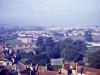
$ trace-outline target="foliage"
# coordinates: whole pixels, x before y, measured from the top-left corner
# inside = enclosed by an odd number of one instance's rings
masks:
[[[36,45],[39,47],[35,49],[36,53],[39,54],[39,53],[51,50],[55,47],[55,44],[52,38],[53,37],[47,37],[44,39],[41,37],[40,36],[37,40]]]
[[[60,58],[60,51],[58,50],[52,50],[48,52],[47,53],[48,57],[51,58],[56,58],[54,59]]]
[[[77,65],[81,66],[85,66],[85,62],[81,61],[77,63],[79,64]]]
[[[87,30],[89,31],[86,31],[84,35],[85,39],[85,40],[90,42],[93,41],[91,31]]]
[[[41,45],[41,46],[33,50],[37,51],[36,52],[36,54],[38,54],[42,52],[45,52],[45,45]]]
[[[81,58],[80,54],[79,54],[75,51],[71,50],[67,50],[67,51],[64,55],[64,59],[67,61],[72,61],[76,62],[80,60],[81,59],[80,56]]]
[[[52,37],[47,37],[45,40],[45,49],[48,50],[52,50],[54,48],[55,44]]]
[[[91,67],[95,68],[100,69],[100,50],[98,51],[97,51],[88,55],[88,58],[90,63],[90,67]]]
[[[12,40],[8,40],[7,39],[6,44],[22,44],[24,43],[19,40],[14,39]]]
[[[72,44],[73,40],[69,38],[68,38],[64,40],[59,42],[58,45],[59,43],[59,49],[61,49],[61,50],[67,47],[71,44]]]
[[[52,70],[54,71],[58,71],[58,69],[62,68],[62,65],[52,65]]]
[[[52,68],[51,63],[48,63],[47,65],[47,69],[51,71],[53,70],[53,66]]]
[[[22,59],[25,58],[29,58],[26,62],[26,64],[30,64],[32,63],[34,65],[38,64],[42,66],[43,64],[43,66],[47,64],[48,63],[50,63],[50,59],[52,58],[56,59],[61,57],[65,59],[65,60],[72,61],[76,61],[74,62],[81,60],[82,58],[82,56],[77,52],[81,51],[85,51],[86,49],[86,45],[84,41],[79,40],[75,41],[69,38],[66,39],[61,41],[56,42],[56,43],[54,42],[52,37],[47,37],[45,38],[39,37],[37,41],[38,48],[37,46],[36,50],[35,48],[36,54],[37,55],[31,56],[32,55],[30,52],[30,55],[25,53],[26,52],[18,53],[20,58]],[[51,67],[50,67],[51,69],[53,68]]]
[[[72,43],[78,47],[77,51],[83,51],[87,50],[87,45],[84,41],[80,40],[77,40]]]
[[[74,61],[76,62],[82,60],[82,58],[83,56],[81,54],[79,54],[79,50],[80,52],[82,51],[82,52],[85,52],[86,49],[87,49],[86,45],[84,41],[81,41],[81,40],[76,40],[76,41],[74,41],[70,39],[66,39],[66,41],[69,41],[66,43],[64,40],[63,45],[62,45],[63,47],[62,47],[63,49],[61,50],[61,56],[64,57],[65,60],[67,60],[67,61]],[[68,43],[68,42],[70,42]],[[64,44],[65,43],[65,44]],[[65,45],[65,46],[64,45]],[[64,48],[65,47],[65,48]]]
[[[24,58],[20,60],[22,63],[26,64],[26,62],[28,59],[29,58]]]
[[[29,52],[31,51],[27,52],[18,52],[17,55],[18,60],[20,58],[21,59],[25,58],[29,58],[33,56],[33,52]]]
[[[46,66],[46,63],[48,63],[44,60],[40,60],[38,63],[39,66]]]
[[[28,64],[33,63],[34,64],[38,64],[42,66],[47,65],[45,64],[50,62],[49,56],[48,58],[47,53],[40,53],[42,54],[35,55],[28,60],[27,63]]]
[[[43,45],[44,44],[43,39],[42,37],[38,37],[37,42],[36,40],[36,45],[39,46]]]
[[[65,35],[63,33],[59,33],[55,31],[52,31],[53,35],[56,36],[63,37]]]

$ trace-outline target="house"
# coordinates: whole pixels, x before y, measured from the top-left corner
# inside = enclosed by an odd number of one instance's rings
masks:
[[[21,72],[21,75],[31,75],[31,71],[30,68],[29,68],[25,69],[25,70]]]
[[[9,55],[7,56],[13,55],[13,50],[10,48],[5,47],[3,50],[3,52],[5,55],[5,56]]]
[[[26,69],[20,72],[21,74],[22,75],[39,75],[38,72],[39,71],[37,71],[32,67],[26,67]]]
[[[12,61],[5,59],[3,60],[2,58],[0,61],[0,65],[3,66],[12,66]]]
[[[61,65],[62,66],[63,65],[63,61],[65,61],[61,58],[57,59],[51,59],[50,61],[52,66],[53,65]]]
[[[76,64],[75,62],[70,61],[66,61],[65,60],[64,65],[63,67],[67,69],[70,69],[75,68]]]
[[[2,49],[3,45],[1,43],[0,45],[0,59],[3,59],[4,55],[3,56]]]
[[[85,75],[100,75],[100,73],[94,72],[85,72]]]
[[[53,72],[54,71],[58,71],[58,69],[62,68],[63,64],[63,59],[61,58],[57,59],[52,59],[50,60]]]
[[[3,65],[4,64],[4,60],[2,59],[0,59],[0,65]]]
[[[90,67],[78,66],[77,73],[78,71],[78,75],[79,74],[85,75],[83,74],[88,75],[100,75],[100,70],[98,69],[90,68]]]
[[[12,70],[6,67],[0,66],[0,75],[19,75],[17,70]]]
[[[38,70],[47,71],[47,66],[40,66],[39,65]]]
[[[0,52],[2,50],[2,46],[4,45],[0,44]]]
[[[86,42],[88,47],[99,47],[100,46],[100,42]]]
[[[17,39],[22,41],[24,43],[32,43],[32,41],[33,37],[31,36],[19,36]]]
[[[63,75],[61,74],[60,74],[56,71],[40,71],[38,72],[39,74],[37,75]]]
[[[1,35],[0,36],[0,43],[4,43],[5,37]]]
[[[16,67],[21,71],[24,71],[26,68],[26,66],[20,62],[18,60],[18,63],[16,63]]]
[[[8,69],[3,69],[0,71],[0,75],[11,75]]]
[[[66,68],[61,68],[60,71],[61,73],[59,74],[64,75],[68,75],[68,70],[64,69]]]
[[[75,74],[80,75],[100,75],[100,70],[99,69],[89,68],[91,67],[78,66],[77,63],[67,61],[65,62],[64,63],[64,67],[62,68],[65,68],[67,70],[71,70],[71,72],[73,75],[77,75]],[[68,73],[69,73],[69,72],[68,71]],[[66,73],[66,75],[67,75],[67,74]]]

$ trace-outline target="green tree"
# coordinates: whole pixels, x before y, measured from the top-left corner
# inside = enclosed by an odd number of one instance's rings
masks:
[[[55,44],[52,37],[47,37],[45,40],[45,49],[48,50],[52,50],[54,48]]]
[[[77,40],[72,43],[77,46],[78,50],[77,48],[77,51],[83,51],[83,53],[86,49],[87,51],[87,45],[84,41],[80,40]]]
[[[45,66],[47,62],[45,61],[47,60],[41,60],[38,62],[39,66]]]
[[[90,63],[90,67],[91,67],[95,68],[100,69],[100,50],[98,51],[97,51],[88,55],[89,63]]]
[[[43,45],[44,43],[43,38],[42,37],[38,37],[37,42],[36,40],[36,45],[39,46]]]
[[[89,30],[85,32],[84,36],[85,40],[90,42],[94,40],[93,39],[92,37],[91,30],[90,32]]]
[[[62,41],[59,41],[58,45],[59,43],[59,49],[61,49],[61,50],[67,47],[71,44],[72,44],[73,40],[70,38],[68,38]]]
[[[41,45],[40,47],[36,48],[35,47],[36,54],[38,54],[42,52],[45,52],[45,45]]]
[[[70,61],[76,61],[74,62],[81,60],[82,58],[78,52],[77,49],[78,51],[78,47],[76,46],[77,45],[71,44],[69,45],[65,48],[61,50],[61,55],[65,60]]]

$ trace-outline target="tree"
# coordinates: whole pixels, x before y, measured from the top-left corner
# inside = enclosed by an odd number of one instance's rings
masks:
[[[45,66],[47,62],[45,61],[47,60],[41,60],[38,62],[39,66]]]
[[[85,40],[89,42],[93,41],[91,31],[90,32],[89,30],[85,32],[84,36]]]
[[[47,70],[53,71],[51,70],[53,70],[53,66],[52,68],[51,63],[48,63],[47,66]]]
[[[91,67],[95,68],[100,69],[100,50],[98,51],[97,51],[88,55],[88,59],[90,64],[90,68]]]
[[[77,46],[78,50],[77,48],[77,51],[83,51],[83,53],[86,49],[87,51],[87,45],[84,41],[80,40],[77,40],[72,43]]]
[[[35,55],[28,60],[27,63],[39,64],[42,65],[46,63],[49,63],[50,61],[50,59],[47,55],[47,53],[43,53]]]
[[[63,37],[65,35],[63,33],[59,33],[56,31],[52,31],[53,35],[56,36]]]
[[[54,48],[55,44],[52,37],[47,37],[45,41],[45,49],[48,50],[52,50]]]
[[[58,44],[60,44],[59,46],[59,50],[60,48],[61,50],[67,47],[72,44],[73,40],[70,38],[68,38],[64,40],[59,42]]]
[[[43,38],[42,37],[38,37],[37,42],[36,40],[36,45],[39,46],[43,45],[44,43]]]
[[[78,52],[77,49],[78,51],[78,47],[77,46],[73,44],[69,44],[67,47],[61,50],[61,55],[65,60],[70,61],[75,61],[76,62],[82,60],[82,58]]]
[[[40,47],[36,48],[35,47],[36,54],[38,54],[42,52],[45,52],[45,45],[41,45]]]
[[[60,56],[60,51],[58,50],[52,50],[47,52],[47,56],[50,58],[56,58],[54,59],[60,58],[61,54]]]
[[[83,57],[78,53],[76,51],[72,50],[67,50],[65,54],[64,55],[64,59],[67,61],[72,61],[76,62],[82,60]]]

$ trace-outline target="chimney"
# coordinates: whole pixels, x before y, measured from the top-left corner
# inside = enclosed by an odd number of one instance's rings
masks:
[[[38,71],[38,63],[35,67],[35,71]]]
[[[30,70],[30,75],[31,75],[31,68]]]
[[[21,75],[19,71],[20,71],[18,68],[18,75]]]
[[[76,75],[78,75],[78,66],[76,62]]]

